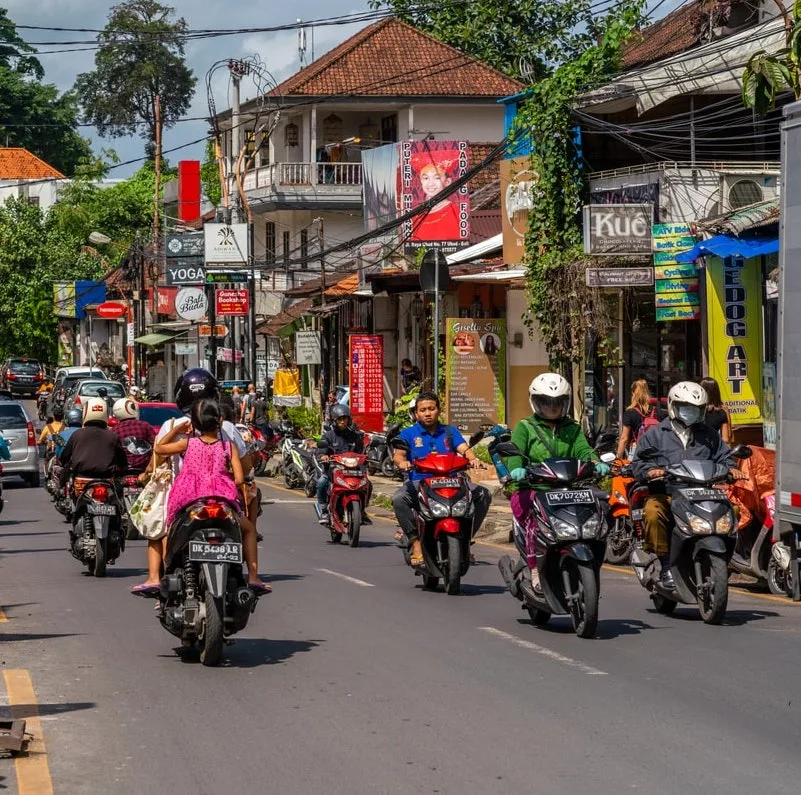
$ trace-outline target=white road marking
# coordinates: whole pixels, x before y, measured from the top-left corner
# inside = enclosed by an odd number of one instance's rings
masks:
[[[375,587],[374,584],[358,579],[351,577],[347,575],[324,568],[318,568],[317,571],[329,574],[342,579],[356,585],[363,587]]]
[[[269,504],[267,505],[276,504],[312,504],[308,498],[298,499],[272,499],[268,501],[263,501],[262,504]]]
[[[493,627],[480,627],[479,629],[491,635],[508,641],[522,648],[533,651],[563,665],[574,668],[588,675],[593,675],[598,676],[607,674],[608,673],[590,666],[552,650],[529,641],[524,640],[518,637]]]

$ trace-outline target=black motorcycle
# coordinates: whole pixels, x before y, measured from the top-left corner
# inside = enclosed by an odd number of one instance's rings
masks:
[[[636,538],[631,563],[641,585],[649,591],[656,610],[665,615],[672,614],[678,603],[697,604],[704,624],[719,624],[725,616],[728,599],[728,565],[734,552],[737,528],[737,517],[725,491],[714,486],[731,481],[729,467],[709,460],[687,460],[666,470],[664,478],[665,491],[670,497],[674,523],[670,545],[670,560],[675,589],[665,588],[660,579],[661,569],[656,555],[643,550],[644,530],[639,513],[634,513],[641,505],[632,505]],[[751,451],[741,445],[732,451],[733,457],[744,458],[751,456]]]
[[[401,429],[401,424],[395,423],[384,433],[371,433],[369,442],[365,450],[368,470],[371,474],[380,474],[388,478],[400,478],[401,474],[393,462],[393,451],[390,445],[391,440],[397,436]]]
[[[170,528],[164,573],[158,593],[147,594],[159,599],[158,617],[163,627],[173,635],[192,645],[199,645],[201,662],[208,666],[218,666],[222,659],[224,639],[244,629],[262,593],[249,589],[243,568],[243,549],[238,507],[223,498],[207,497],[189,504],[178,516]]]
[[[576,635],[585,638],[592,638],[597,631],[600,581],[600,571],[604,558],[608,525],[606,513],[607,494],[593,485],[597,476],[594,463],[570,459],[548,459],[539,464],[526,466],[526,484],[547,487],[535,493],[534,518],[537,524],[536,544],[533,556],[528,554],[524,528],[514,521],[514,539],[520,557],[516,563],[508,554],[499,561],[499,569],[512,595],[522,602],[534,625],[545,625],[552,615],[570,615]],[[512,442],[492,442],[489,447],[494,462],[498,456],[525,458]],[[535,565],[538,572],[540,585],[533,587],[530,572]]]
[[[70,553],[85,566],[91,575],[101,578],[106,576],[106,568],[108,564],[113,564],[125,549],[125,539],[122,524],[123,509],[114,482],[106,480],[75,479],[71,488],[74,498],[74,507],[72,511],[72,528],[70,534]]]

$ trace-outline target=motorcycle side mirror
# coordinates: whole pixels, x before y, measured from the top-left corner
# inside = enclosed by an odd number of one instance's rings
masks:
[[[386,431],[386,438],[388,442],[395,438],[399,434],[402,429],[402,423],[395,423]]]
[[[609,452],[601,455],[600,458],[601,462],[608,464],[614,463],[616,457],[614,453]]]
[[[516,446],[512,441],[506,441],[498,444],[494,447],[493,452],[503,457],[518,457],[522,455],[521,451]]]
[[[405,439],[394,438],[391,443],[392,447],[397,450],[402,450],[408,453],[411,449],[409,444]]]
[[[325,450],[329,449],[329,445],[328,441],[324,439],[321,439],[317,441],[317,448],[321,450]]]
[[[753,455],[753,451],[747,446],[743,444],[738,444],[732,449],[731,454],[732,457],[743,460],[749,458]]]
[[[469,447],[473,447],[477,444],[483,439],[485,435],[485,431],[481,430],[474,434],[469,438],[468,443]]]

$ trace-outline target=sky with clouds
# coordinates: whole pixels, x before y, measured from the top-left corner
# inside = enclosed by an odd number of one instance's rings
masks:
[[[266,27],[294,23],[298,18],[306,20],[328,18],[368,11],[367,0],[273,0],[264,0],[258,3],[214,0],[161,0],[175,8],[177,16],[183,16],[191,29],[225,29]],[[206,73],[212,64],[220,59],[258,54],[278,82],[300,69],[297,31],[285,31],[220,37],[187,42],[186,59],[198,79],[198,85],[188,117],[206,117],[208,113],[205,86]],[[0,0],[0,6],[8,8],[8,16],[16,25],[101,29],[105,26],[112,2],[101,0]],[[45,80],[64,90],[71,88],[78,74],[93,69],[94,51],[76,51],[39,56],[46,73]],[[143,157],[144,148],[140,138],[126,138],[105,140],[98,137],[91,127],[81,130],[91,141],[96,152],[103,148],[113,148],[123,161]],[[367,23],[317,27],[314,31],[314,56],[318,57],[353,34]],[[165,132],[164,147],[168,149],[204,137],[209,129],[206,121],[184,121]],[[94,39],[94,34],[20,30],[22,38],[30,42],[76,41]],[[230,106],[227,75],[220,71],[215,87],[215,100],[218,111]],[[167,155],[173,165],[180,159],[203,157],[203,144],[198,144]],[[116,168],[109,177],[126,177],[141,165],[137,163]],[[307,37],[307,55],[311,55],[311,30]],[[42,45],[39,50],[63,49],[59,46]],[[64,49],[84,49],[78,45],[64,45]],[[243,82],[243,100],[247,98],[247,84]]]

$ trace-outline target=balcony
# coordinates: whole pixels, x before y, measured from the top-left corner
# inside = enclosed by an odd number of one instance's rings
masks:
[[[359,209],[362,203],[362,163],[338,162],[319,162],[315,163],[277,163],[255,169],[245,176],[243,186],[250,204],[256,212],[282,209]],[[235,186],[231,178],[231,188],[235,191]]]

